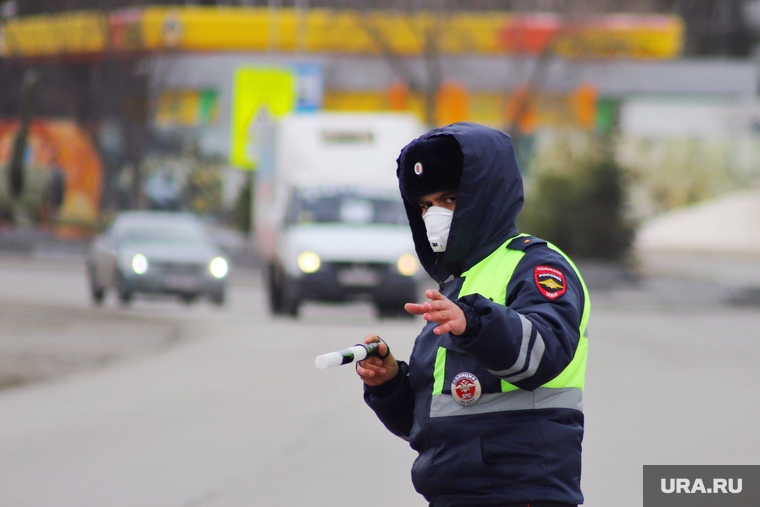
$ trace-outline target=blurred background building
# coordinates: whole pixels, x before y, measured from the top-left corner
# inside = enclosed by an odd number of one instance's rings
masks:
[[[4,227],[37,226],[63,237],[87,237],[118,210],[135,208],[186,209],[245,230],[250,220],[249,168],[230,156],[236,138],[235,107],[250,90],[234,86],[239,69],[276,68],[292,72],[298,87],[295,112],[332,111],[411,111],[431,127],[464,120],[483,123],[511,133],[534,202],[559,202],[555,211],[526,209],[526,228],[561,242],[562,230],[593,229],[605,234],[579,234],[589,253],[608,251],[601,257],[618,258],[630,248],[636,223],[654,215],[755,184],[760,173],[760,51],[760,2],[756,0],[447,0],[208,0],[186,1],[98,0],[6,0],[0,4],[0,160],[6,169],[0,182],[0,218]],[[11,196],[8,171],[24,115],[30,118],[23,160],[26,172],[58,170],[65,175],[65,192],[60,206],[51,207],[49,197]],[[567,209],[594,202],[591,215],[578,224],[566,223]],[[610,223],[593,222],[593,216],[612,216]],[[584,255],[584,247],[565,246]]]

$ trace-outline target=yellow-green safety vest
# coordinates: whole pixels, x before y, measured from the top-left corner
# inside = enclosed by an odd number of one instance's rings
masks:
[[[516,386],[501,379],[501,393],[483,394],[478,402],[469,406],[463,406],[455,402],[451,396],[443,393],[447,348],[438,347],[434,368],[433,399],[431,406],[431,417],[473,414],[513,410],[524,410],[546,408],[566,408],[582,410],[582,392],[584,387],[588,345],[586,331],[590,310],[590,302],[587,287],[575,264],[557,247],[547,242],[547,246],[561,254],[574,270],[582,286],[584,296],[583,311],[579,327],[579,342],[572,360],[564,370],[555,378],[533,391],[521,390]],[[463,274],[464,281],[458,297],[477,294],[489,299],[498,304],[505,305],[507,297],[507,287],[517,266],[525,254],[523,250],[510,249],[507,245],[516,238],[529,236],[522,234],[508,240],[491,254]]]

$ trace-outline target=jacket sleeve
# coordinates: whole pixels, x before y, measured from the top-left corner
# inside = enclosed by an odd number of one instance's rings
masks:
[[[402,361],[398,361],[399,369],[398,374],[390,381],[375,387],[364,385],[364,400],[375,413],[388,430],[400,437],[408,440],[412,429],[415,397],[414,393],[410,385],[408,376],[409,370],[408,364]]]
[[[575,272],[562,255],[546,247],[535,247],[527,250],[514,272],[509,283],[505,307],[477,294],[462,297],[456,302],[464,312],[467,319],[467,328],[462,336],[450,335],[450,339],[466,353],[484,365],[489,372],[522,389],[532,391],[554,378],[566,368],[573,358],[580,339],[579,330],[585,300],[582,286]],[[547,266],[560,271],[563,275],[565,291],[560,295],[553,298],[540,288],[536,274],[536,267]]]

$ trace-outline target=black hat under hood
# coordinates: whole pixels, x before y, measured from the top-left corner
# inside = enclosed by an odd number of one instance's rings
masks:
[[[515,221],[523,203],[523,186],[510,137],[502,132],[480,125],[471,123],[458,123],[432,130],[414,140],[402,150],[397,162],[397,175],[417,253],[423,267],[434,280],[442,282],[452,275],[457,276],[485,258],[509,238],[518,234]],[[434,253],[429,244],[418,201],[418,189],[412,184],[414,167],[419,161],[420,145],[430,145],[429,141],[438,136],[449,136],[457,142],[461,152],[462,165],[456,207],[453,218],[446,251],[442,253]]]

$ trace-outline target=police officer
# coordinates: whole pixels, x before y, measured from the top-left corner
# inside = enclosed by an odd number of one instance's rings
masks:
[[[589,315],[589,297],[581,276],[569,258],[549,242],[518,232],[514,223],[523,203],[523,186],[509,135],[477,124],[459,123],[428,132],[405,147],[398,158],[397,176],[418,256],[425,270],[440,284],[440,290],[427,290],[424,304],[406,303],[406,312],[423,316],[426,324],[416,340],[409,362],[396,361],[384,341],[380,347],[381,356],[358,362],[355,369],[364,382],[364,399],[390,431],[408,441],[419,454],[411,470],[414,487],[435,507],[499,506],[504,507],[568,507],[584,502],[580,487],[583,426],[582,396],[587,352],[586,326]],[[364,343],[380,341],[379,337],[369,335]]]

